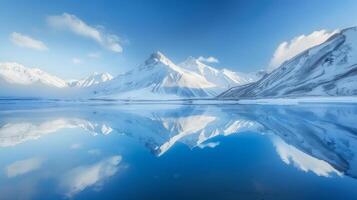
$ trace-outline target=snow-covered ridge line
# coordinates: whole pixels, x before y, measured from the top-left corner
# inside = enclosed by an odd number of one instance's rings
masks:
[[[322,44],[310,48],[289,60],[285,62],[279,67],[259,80],[255,82],[242,86],[234,87],[219,95],[218,98],[224,99],[259,98],[277,98],[313,96],[353,96],[357,95],[357,27],[351,27],[343,30],[333,35]]]
[[[28,68],[20,64],[12,62],[7,62],[3,63],[0,63],[0,81],[1,79],[11,84],[13,84],[28,85],[38,83],[44,84],[50,86],[61,88],[66,87],[67,85],[66,81],[56,76],[51,75],[37,68]]]
[[[0,63],[0,85],[3,89],[0,93],[0,97],[10,96],[15,97],[27,97],[70,98],[95,98],[134,99],[181,99],[192,98],[213,97],[233,86],[245,84],[255,80],[261,75],[257,74],[245,74],[224,69],[220,70],[202,63],[196,58],[190,57],[179,65],[177,65],[160,52],[155,52],[141,65],[123,74],[114,77],[107,73],[95,73],[80,80],[67,81],[40,70],[29,68],[16,63]]]
[[[71,87],[87,87],[107,81],[113,78],[109,73],[95,73],[82,79],[78,80],[67,81],[56,76],[50,74],[40,69],[36,68],[29,68],[22,65],[18,63],[12,62],[5,62],[0,64],[0,80],[4,81],[10,84],[28,85],[35,84],[43,84],[50,87],[62,88]]]
[[[132,100],[173,99],[201,98],[204,97],[206,98],[213,97],[232,86],[244,84],[254,81],[256,77],[240,73],[230,71],[225,69],[221,70],[216,69],[201,62],[197,59],[190,57],[185,61],[178,65],[174,63],[161,52],[155,52],[141,65],[134,69],[124,74],[117,76],[112,80],[100,85],[94,89],[95,97],[100,98],[128,99]]]

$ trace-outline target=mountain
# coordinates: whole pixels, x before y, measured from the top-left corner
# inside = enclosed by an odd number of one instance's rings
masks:
[[[35,68],[28,68],[22,65],[15,63],[0,63],[0,85],[2,89],[0,92],[0,96],[5,97],[34,97],[79,98],[108,98],[131,99],[175,99],[205,97],[214,97],[231,87],[249,83],[257,79],[258,76],[254,74],[246,74],[234,72],[226,69],[219,70],[202,63],[193,57],[189,57],[186,61],[177,66],[160,52],[155,52],[142,64],[138,67],[121,75],[114,77],[107,73],[95,73],[89,76],[79,80],[67,81]]]
[[[256,82],[241,86],[235,87],[219,95],[219,98],[253,98],[276,97],[320,96],[346,96],[357,95],[357,27],[353,27],[341,31],[335,34],[322,44],[311,48],[305,51],[284,63],[278,68],[273,71]]]
[[[11,84],[28,85],[36,84],[40,84],[52,87],[62,88],[67,86],[67,82],[55,76],[49,74],[37,68],[27,68],[24,66],[20,64],[16,63],[0,63],[0,80],[4,82],[7,82]]]
[[[203,64],[196,59],[190,58],[179,65],[174,64],[171,60],[166,57],[160,52],[155,52],[140,66],[124,74],[120,75],[109,81],[94,88],[92,92],[98,97],[106,97],[128,99],[175,99],[201,97],[213,97],[234,85],[238,85],[247,83],[253,80],[252,78],[240,77],[240,74],[226,70],[218,70]]]
[[[88,87],[102,83],[113,79],[113,77],[111,74],[107,73],[96,73],[96,72],[91,75],[79,80],[71,81],[68,82],[68,86],[73,87],[80,87],[78,88],[84,87],[82,88]]]
[[[58,97],[63,90],[67,87],[67,82],[64,80],[36,68],[28,68],[20,64],[16,63],[0,63],[0,96],[3,97]]]
[[[0,88],[1,86],[0,95],[2,97],[29,97],[58,98],[62,97],[69,98],[74,98],[79,97],[86,94],[87,92],[86,88],[111,80],[113,78],[110,74],[106,73],[95,73],[81,80],[69,81],[64,80],[56,76],[50,74],[37,68],[29,68],[17,63],[0,63]]]
[[[108,96],[122,98],[150,98],[155,97],[155,94],[160,94],[158,98],[166,97],[175,98],[182,96],[186,97],[205,96],[209,96],[213,95],[214,84],[209,82],[201,76],[197,74],[179,67],[167,58],[161,52],[156,52],[151,55],[144,63],[137,68],[116,77],[112,80],[98,86],[95,90],[95,94],[102,96]]]
[[[207,80],[213,83],[217,86],[223,88],[229,88],[233,86],[242,85],[255,81],[259,78],[259,74],[258,73],[256,77],[254,74],[245,74],[237,72],[234,72],[227,69],[223,69],[219,70],[205,64],[201,62],[197,59],[191,56],[190,56],[183,62],[178,65],[183,68],[194,72],[197,73],[202,76]]]

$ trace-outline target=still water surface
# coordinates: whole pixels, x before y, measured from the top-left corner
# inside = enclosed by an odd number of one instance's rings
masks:
[[[91,105],[59,106],[55,105],[27,106],[20,104],[2,103],[0,110],[0,199],[125,199],[299,199],[357,199],[357,105],[328,104],[324,105],[315,104],[282,106],[261,105],[179,105],[156,104],[134,105]]]

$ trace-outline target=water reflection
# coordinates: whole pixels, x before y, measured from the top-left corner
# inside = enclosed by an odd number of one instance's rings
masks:
[[[242,134],[256,133],[264,135],[270,139],[281,161],[287,165],[292,165],[303,172],[311,172],[318,176],[348,176],[357,179],[357,123],[357,105],[306,105],[284,106],[223,105],[219,106],[189,105],[171,105],[160,106],[132,105],[130,106],[79,106],[74,107],[13,110],[0,110],[0,149],[12,148],[56,134],[64,130],[81,129],[92,136],[117,134],[129,137],[149,150],[156,156],[161,157],[177,144],[183,144],[192,149],[211,149],[221,146],[220,141],[212,141],[213,138],[219,138],[234,134]],[[98,158],[85,158],[85,163],[71,161],[72,166],[65,166],[58,172],[62,175],[53,179],[58,179],[58,190],[67,197],[72,197],[88,188],[100,189],[106,180],[118,172],[125,158],[114,152],[104,153],[98,148],[86,149],[87,155]],[[17,160],[11,163],[7,163],[4,170],[7,178],[16,178],[34,172],[42,170],[47,158],[31,157]],[[74,143],[68,148],[73,151],[81,150],[84,144]]]
[[[121,158],[120,154],[115,156],[113,156],[104,159],[94,164],[88,165],[79,166],[69,170],[68,172],[65,172],[61,181],[61,186],[65,192],[66,196],[71,197],[77,193],[91,186],[95,186],[95,187],[99,188],[104,180],[104,179],[114,175],[119,169],[118,165],[120,164]]]

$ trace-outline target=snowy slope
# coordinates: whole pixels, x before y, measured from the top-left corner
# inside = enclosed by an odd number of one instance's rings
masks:
[[[226,69],[219,70],[205,64],[201,62],[197,59],[191,56],[190,56],[183,62],[178,65],[183,68],[197,73],[202,76],[207,80],[213,83],[219,87],[225,88],[229,88],[233,86],[242,85],[255,81],[258,77],[251,74],[247,74],[236,72],[231,71]]]
[[[250,84],[233,88],[225,92],[218,97],[223,98],[250,98],[255,97],[259,98],[270,97],[305,96],[346,96],[357,95],[357,28],[353,27],[341,31],[332,36],[325,42],[319,45],[309,49],[284,63],[278,68],[258,81]]]
[[[35,68],[27,68],[24,66],[20,64],[16,63],[0,63],[0,79],[11,84],[29,85],[34,84],[42,84],[48,86],[60,88],[66,87],[67,85],[66,81],[63,80],[55,76],[49,74],[39,69]]]
[[[112,80],[100,85],[94,89],[94,93],[100,96],[107,96],[125,98],[139,98],[144,99],[149,96],[156,96],[151,94],[157,94],[157,96],[162,95],[166,97],[169,96],[174,98],[191,97],[202,97],[216,95],[215,89],[217,88],[215,84],[208,81],[202,76],[198,74],[180,67],[176,65],[162,54],[163,53],[157,52],[151,55],[144,63],[137,68],[116,77]]]
[[[17,63],[0,63],[0,96],[3,97],[57,97],[62,96],[62,94],[66,93],[67,83],[66,81],[36,68],[28,68],[24,66]]]
[[[79,80],[71,81],[68,82],[68,86],[73,87],[88,87],[102,83],[113,79],[113,77],[111,74],[107,73],[93,73],[93,74],[84,78]]]
[[[29,68],[17,63],[0,63],[0,97],[25,97],[58,98],[75,98],[80,97],[87,94],[86,88],[95,85],[99,84],[112,79],[113,78],[110,74],[106,73],[99,74],[95,73],[83,79],[75,81],[66,81],[56,76],[52,75],[37,68]]]
[[[201,63],[197,59],[190,57],[184,62],[179,65],[175,64],[161,53],[157,52],[151,55],[144,63],[137,68],[116,77],[112,80],[98,86],[91,92],[99,97],[105,97],[125,99],[176,99],[200,97],[213,97],[233,86],[246,84],[255,80],[257,76],[233,72],[225,69],[219,70]]]

